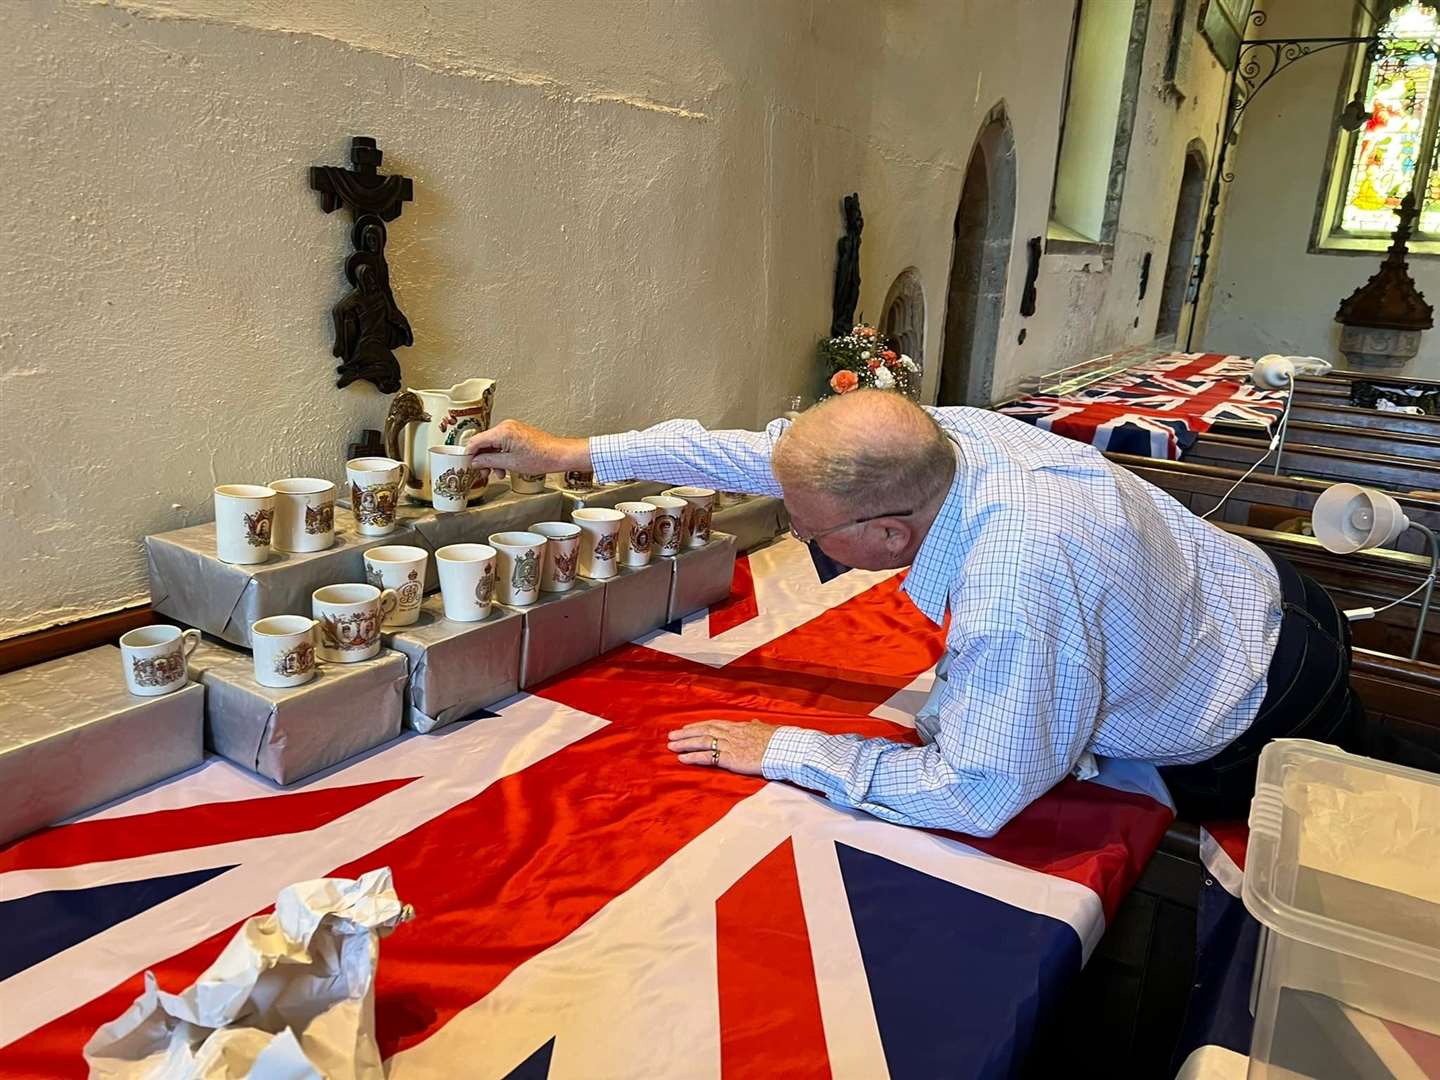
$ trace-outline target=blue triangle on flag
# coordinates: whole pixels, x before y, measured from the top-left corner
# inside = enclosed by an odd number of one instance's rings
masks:
[[[683,619],[675,619],[663,625],[661,629],[667,632],[679,635],[682,631]]]
[[[488,709],[482,708],[467,714],[460,719],[466,721],[487,718],[498,718],[499,714]]]
[[[25,934],[9,938],[6,949],[0,952],[0,981],[211,879],[234,867],[220,866],[166,876],[78,889],[54,890],[0,902],[0,926],[28,928]]]
[[[548,1080],[555,1040],[553,1036],[549,1041],[541,1046],[507,1075],[503,1080]]]
[[[1021,1073],[1040,1018],[1049,1017],[1081,969],[1081,943],[1074,929],[1064,921],[1013,906],[995,898],[838,842],[837,854],[890,1074],[895,1080],[954,1075],[1002,1078]]]

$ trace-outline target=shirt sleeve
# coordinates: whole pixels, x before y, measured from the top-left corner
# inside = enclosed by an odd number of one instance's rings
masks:
[[[702,485],[730,491],[776,496],[783,494],[771,468],[771,455],[775,444],[790,422],[779,418],[759,432],[736,430],[709,431],[694,420],[671,420],[640,431],[591,437],[588,444],[597,481],[606,482],[629,479],[643,479],[680,485]]]
[[[1069,772],[1089,741],[1100,705],[1100,683],[1085,666],[1067,662],[1052,645],[1018,631],[969,634],[953,643],[949,677],[939,702],[935,741],[918,747],[879,738],[827,734],[796,727],[781,727],[774,735],[761,763],[765,778],[786,780],[825,794],[833,801],[900,824],[947,829],[988,838]]]

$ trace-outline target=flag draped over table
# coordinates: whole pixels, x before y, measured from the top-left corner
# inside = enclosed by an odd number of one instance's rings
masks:
[[[1176,460],[1200,435],[1218,423],[1240,424],[1269,434],[1282,413],[1288,391],[1258,389],[1247,381],[1254,361],[1244,357],[1215,354],[1173,354],[1143,363],[1065,396],[1035,395],[998,407],[998,411],[1059,434],[1109,451]]]
[[[237,925],[292,881],[389,867],[417,918],[384,942],[375,993],[379,1039],[392,1077],[1007,1076],[1055,1007],[1172,817],[1152,768],[1107,762],[1099,782],[1065,781],[989,841],[887,825],[788,786],[677,763],[664,747],[668,729],[701,718],[749,718],[908,740],[943,640],[898,591],[898,576],[856,572],[818,586],[804,547],[788,539],[741,560],[730,601],[582,666],[467,723],[404,738],[286,790],[218,760],[68,824],[30,836],[0,851],[0,910],[6,941],[0,977],[0,1075],[83,1076],[80,1046],[134,999],[149,968],[167,990],[183,989],[213,958]]]

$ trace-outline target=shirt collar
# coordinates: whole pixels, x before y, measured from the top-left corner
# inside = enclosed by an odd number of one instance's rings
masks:
[[[963,518],[967,501],[964,490],[969,478],[960,446],[956,441],[955,449],[956,465],[955,476],[943,502],[911,565],[902,588],[919,610],[933,623],[942,626],[949,603],[949,588],[963,561],[966,546]]]

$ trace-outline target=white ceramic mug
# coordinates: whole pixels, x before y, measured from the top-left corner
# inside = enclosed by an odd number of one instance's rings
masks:
[[[542,564],[547,540],[545,536],[530,531],[512,531],[492,534],[488,539],[488,544],[497,551],[496,578],[496,599],[501,603],[512,606],[525,606],[535,603],[539,598]]]
[[[270,556],[276,497],[274,490],[263,485],[227,484],[214,487],[217,556],[222,562],[244,565],[264,563]]]
[[[396,596],[392,589],[381,590],[367,584],[340,584],[322,587],[312,593],[312,613],[319,624],[321,657],[330,662],[349,663],[369,659],[378,654],[381,644],[381,627],[385,619],[396,607]]]
[[[656,512],[652,527],[652,545],[655,553],[663,557],[675,557],[683,550],[685,542],[684,521],[689,504],[681,497],[668,495],[647,496],[642,501],[655,506]]]
[[[482,621],[491,614],[493,600],[497,551],[488,545],[473,543],[460,543],[439,548],[435,554],[442,595],[443,608],[447,619],[463,622]]]
[[[565,592],[573,588],[577,574],[581,529],[577,524],[563,522],[540,522],[531,526],[531,531],[546,537],[547,543],[542,563],[541,590],[548,592]]]
[[[383,457],[366,457],[349,460],[346,464],[347,478],[351,488],[351,508],[357,520],[359,534],[369,536],[385,535],[394,530],[400,494],[407,474],[407,468],[403,462]]]
[[[618,572],[618,548],[619,534],[626,520],[625,514],[618,510],[605,508],[578,508],[571,513],[572,521],[582,529],[579,559],[579,574],[592,579],[602,580],[614,577]]]
[[[536,494],[543,493],[546,489],[545,485],[546,477],[545,473],[537,474],[529,474],[517,473],[512,471],[509,475],[511,490],[519,494]]]
[[[621,560],[624,566],[637,567],[648,565],[651,560],[653,547],[653,524],[658,510],[650,503],[641,501],[619,502],[615,508],[625,515],[626,521],[622,527],[621,546]]]
[[[295,687],[309,682],[316,675],[316,651],[315,642],[318,625],[314,619],[293,615],[282,615],[263,618],[252,623],[251,633],[255,678],[261,685],[274,688]]]
[[[436,445],[429,448],[429,473],[431,480],[432,504],[435,510],[441,512],[457,512],[467,508],[472,488],[478,479],[479,473],[473,466],[473,457],[463,445]]]
[[[153,625],[130,630],[119,639],[125,680],[130,693],[139,696],[158,696],[180,689],[187,684],[187,659],[201,641],[200,631],[193,629],[182,630],[170,625]]]
[[[686,520],[686,543],[688,547],[701,547],[709,542],[711,533],[711,520],[716,492],[712,489],[690,486],[683,486],[665,490],[662,494],[684,498],[689,507]]]
[[[335,484],[327,480],[312,478],[289,478],[273,481],[268,485],[276,494],[272,545],[278,551],[296,553],[320,551],[333,546],[335,538],[334,528]]]
[[[367,582],[378,589],[395,591],[396,604],[393,612],[383,621],[386,628],[410,625],[417,621],[423,599],[428,555],[425,549],[407,545],[384,545],[368,549],[363,556]]]

